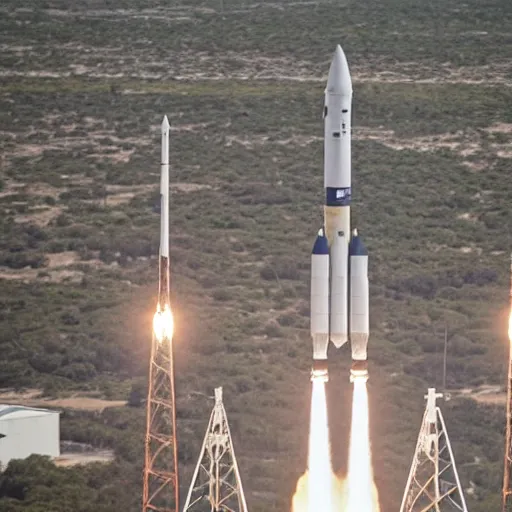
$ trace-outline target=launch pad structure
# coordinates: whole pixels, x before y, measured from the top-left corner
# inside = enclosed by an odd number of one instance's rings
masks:
[[[421,426],[410,472],[401,505],[400,512],[445,512],[449,511],[468,512],[462,488],[456,467],[453,453],[442,413],[436,402],[436,398],[442,398],[442,393],[436,393],[435,388],[429,388],[426,397],[427,403]]]
[[[227,418],[222,399],[222,387],[215,388],[215,404],[209,422],[201,450],[188,493],[183,512],[203,512],[208,509],[212,512],[247,512],[247,506]]]
[[[160,342],[154,334],[152,344],[149,378],[149,387],[147,405],[147,426],[145,442],[145,455],[142,512],[178,512],[179,500],[177,448],[174,377],[171,340],[165,338]]]

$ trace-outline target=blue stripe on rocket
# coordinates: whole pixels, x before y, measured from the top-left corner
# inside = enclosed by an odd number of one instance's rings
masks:
[[[340,188],[329,187],[325,189],[326,193],[326,197],[325,206],[349,206],[351,202],[351,187]]]

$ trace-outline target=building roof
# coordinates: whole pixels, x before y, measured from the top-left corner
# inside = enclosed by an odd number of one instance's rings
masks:
[[[47,409],[34,408],[16,405],[4,405],[0,404],[0,421],[7,419],[17,419],[33,417],[46,415],[51,414],[58,414],[58,411],[47,410]]]

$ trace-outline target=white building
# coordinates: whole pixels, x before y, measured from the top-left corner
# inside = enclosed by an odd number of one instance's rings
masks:
[[[12,405],[0,405],[0,469],[4,469],[11,459],[23,459],[32,454],[48,455],[57,458],[60,454],[60,439],[59,412],[48,410]]]

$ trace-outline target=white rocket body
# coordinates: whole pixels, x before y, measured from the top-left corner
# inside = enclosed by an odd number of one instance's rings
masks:
[[[161,126],[161,170],[160,193],[160,238],[159,261],[159,286],[158,305],[159,311],[162,311],[170,306],[170,281],[169,248],[169,142],[170,126],[166,115]]]
[[[320,230],[317,237],[311,257],[311,334],[313,341],[313,358],[316,360],[326,360],[329,337],[329,254],[327,241],[322,230]]]
[[[325,374],[328,340],[338,348],[350,340],[352,353],[351,380],[358,378],[367,378],[367,347],[369,335],[369,305],[368,254],[355,230],[351,240],[350,212],[351,192],[351,124],[352,84],[347,60],[339,44],[331,62],[325,94],[324,113],[324,181],[325,195],[324,218],[324,234],[328,244],[327,253],[317,237],[312,256],[311,297],[311,334],[313,341],[314,362],[313,377],[319,360],[325,360]],[[325,317],[325,289],[327,293],[327,321]],[[326,276],[325,265],[327,261],[330,268]],[[329,330],[326,335],[326,322]]]
[[[329,272],[330,272],[328,243],[323,229],[320,229],[316,238],[311,257],[311,286],[310,319],[311,334],[313,345],[313,363],[312,378],[328,381],[327,365],[327,352],[329,340]]]
[[[331,258],[330,287],[330,339],[337,348],[339,348],[348,341],[348,254],[348,249],[347,238],[342,230],[335,234],[330,249]]]
[[[161,135],[162,139],[161,144],[161,178],[160,187],[161,209],[161,218],[160,249],[159,253],[161,257],[169,258],[169,140],[170,126],[166,115],[161,126]]]
[[[357,233],[357,230],[354,230],[349,250],[350,258],[350,336],[353,361],[367,361],[367,347],[369,335],[369,292],[368,269],[368,254]]]

